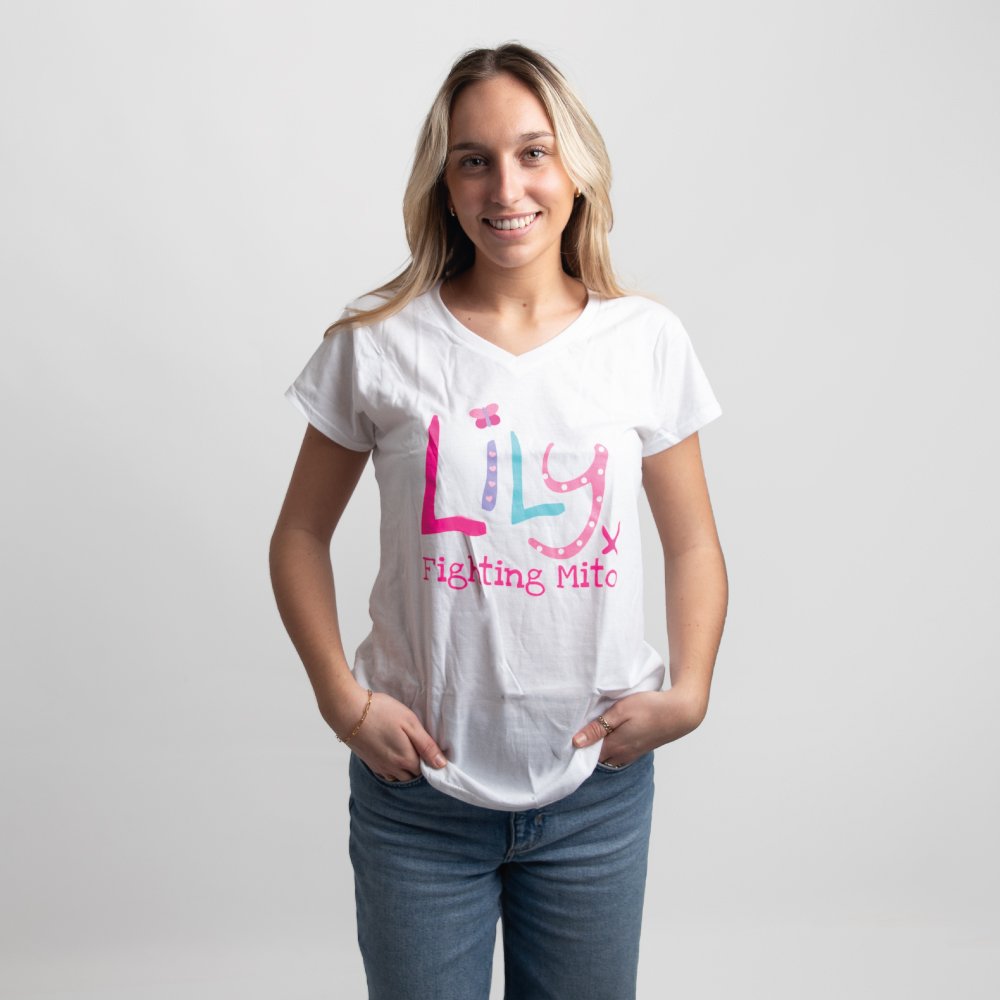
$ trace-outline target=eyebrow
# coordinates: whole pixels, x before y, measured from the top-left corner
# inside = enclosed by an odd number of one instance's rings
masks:
[[[523,133],[518,137],[518,142],[532,141],[541,138],[556,138],[551,132],[543,131],[535,131]],[[461,150],[473,150],[483,148],[485,144],[478,142],[465,142],[455,144],[449,147],[448,153]]]

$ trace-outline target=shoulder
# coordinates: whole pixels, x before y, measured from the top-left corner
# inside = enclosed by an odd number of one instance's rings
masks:
[[[396,307],[391,313],[377,320],[370,320],[362,314],[384,307],[394,300],[389,293],[366,293],[348,302],[344,308],[344,316],[361,316],[360,320],[354,326],[374,330],[386,324],[414,324],[424,315],[429,305],[432,292],[428,290],[412,298],[402,307]]]
[[[646,295],[636,294],[629,294],[619,297],[602,299],[602,312],[621,320],[628,319],[635,322],[655,326],[663,326],[679,322],[676,313],[663,303]]]
[[[394,346],[398,349],[407,346],[427,325],[432,315],[431,290],[417,295],[401,307],[381,316],[365,315],[392,302],[392,296],[387,293],[367,293],[349,301],[342,314],[346,317],[358,317],[355,321],[342,328],[346,331],[350,330],[354,339],[371,347],[378,354],[383,355]]]
[[[686,332],[677,314],[665,304],[646,295],[630,294],[622,297],[601,299],[602,327],[614,329],[617,334],[628,336],[631,341],[648,341],[651,347],[661,342],[669,343],[679,337],[686,337]]]

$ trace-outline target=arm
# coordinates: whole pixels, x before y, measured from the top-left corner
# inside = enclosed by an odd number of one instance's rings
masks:
[[[649,750],[686,735],[700,724],[706,714],[713,670],[724,626],[728,597],[727,575],[704,475],[697,432],[677,444],[643,460],[643,482],[663,548],[671,687],[666,691],[641,693],[624,698],[603,715],[616,732],[606,738],[601,757],[624,765]],[[574,737],[575,746],[586,746],[604,737],[604,729],[595,719]]]
[[[271,538],[269,556],[271,579],[279,613],[310,679],[321,715],[335,733],[347,738],[360,718],[367,702],[367,693],[353,678],[344,651],[338,621],[330,545],[333,533],[366,465],[369,453],[347,449],[308,425],[279,517]],[[350,745],[378,774],[403,779],[419,774],[420,757],[436,767],[445,763],[439,749],[411,710],[386,694],[375,694],[368,717]]]

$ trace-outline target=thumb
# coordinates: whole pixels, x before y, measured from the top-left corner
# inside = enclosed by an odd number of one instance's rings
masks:
[[[598,719],[594,719],[583,727],[573,738],[572,743],[579,748],[586,747],[603,739],[610,734],[606,728]],[[610,727],[615,728],[617,724],[617,719],[614,708],[607,711],[601,716]]]
[[[410,736],[411,742],[422,760],[431,766],[440,769],[447,765],[447,760],[436,743],[422,727],[418,727]]]

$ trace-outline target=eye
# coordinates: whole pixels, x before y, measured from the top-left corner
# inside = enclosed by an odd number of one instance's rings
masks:
[[[548,155],[548,151],[541,147],[532,147],[526,151],[526,156],[527,158],[536,162]],[[532,154],[539,154],[537,156]]]
[[[483,158],[477,155],[471,155],[460,159],[460,166],[476,166],[484,162]]]

